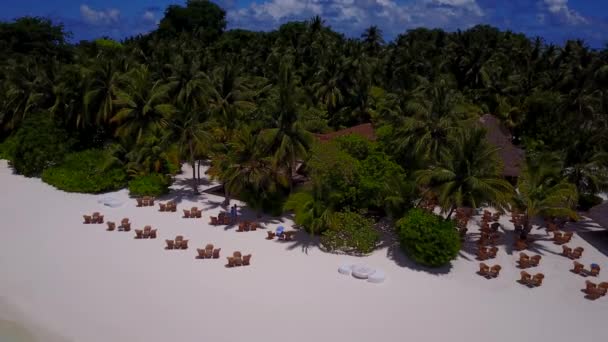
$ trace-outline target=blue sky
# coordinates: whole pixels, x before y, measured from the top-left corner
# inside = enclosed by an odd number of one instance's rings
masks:
[[[382,29],[387,40],[411,28],[420,27],[438,27],[450,30],[465,29],[477,24],[489,24],[501,28],[525,33],[531,36],[542,36],[548,41],[558,43],[570,38],[583,38],[591,47],[603,47],[608,41],[608,1],[604,0],[219,0],[215,2],[226,8],[229,28],[243,28],[257,30],[270,30],[289,20],[304,20],[318,14],[333,28],[350,36],[359,36],[363,29],[371,25],[377,25]],[[0,0],[3,9],[0,19],[7,20],[26,15],[44,16],[63,23],[68,30],[72,32],[74,40],[89,39],[104,35],[119,39],[134,34],[147,32],[155,28],[166,7],[171,4],[184,4],[186,1],[168,0]]]

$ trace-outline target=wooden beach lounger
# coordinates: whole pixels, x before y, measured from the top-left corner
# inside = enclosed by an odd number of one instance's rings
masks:
[[[221,248],[216,248],[218,249],[214,249],[213,252],[212,256],[214,259],[218,259],[220,256],[220,254]]]
[[[235,265],[235,258],[233,257],[227,257],[228,263],[226,266],[227,267],[234,267]]]
[[[589,272],[587,273],[591,276],[598,276],[600,272],[600,266],[595,264],[592,264]]]
[[[578,259],[581,257],[584,250],[585,249],[581,247],[577,247],[570,253],[569,257],[572,259]]]
[[[584,265],[576,261],[573,262],[574,267],[571,271],[574,273],[579,274],[584,270]]]
[[[565,245],[562,245],[562,255],[570,258],[571,256],[572,250],[573,249]]]
[[[480,263],[480,268],[478,272],[479,275],[486,277],[488,276],[490,271],[490,267],[484,263]]]
[[[268,236],[266,238],[267,240],[271,240],[274,239],[275,235],[275,233],[271,231],[267,231]]]
[[[160,212],[164,212],[167,211],[167,205],[163,203],[159,203],[159,210]]]
[[[514,245],[514,249],[518,251],[520,251],[524,250],[528,248],[526,241],[518,239],[515,243]]]
[[[133,238],[138,239],[142,239],[143,237],[143,230],[135,229],[135,234],[137,235]]]
[[[249,254],[242,257],[242,264],[245,266],[250,265],[251,255],[252,254]]]
[[[83,223],[86,224],[91,224],[92,220],[92,217],[89,215],[83,215],[84,221]]]
[[[181,240],[181,249],[188,249],[188,241],[190,240],[185,239],[183,240]]]
[[[108,221],[107,224],[108,228],[106,229],[109,231],[114,231],[116,227],[115,223],[113,222]]]
[[[218,225],[218,218],[216,217],[211,216],[210,219],[210,224],[213,225]]]
[[[489,271],[489,276],[494,278],[498,277],[499,273],[501,269],[501,267],[500,265],[496,265],[492,267],[491,267]]]
[[[537,273],[537,274],[533,276],[530,282],[531,285],[537,287],[542,285],[543,280],[545,276],[541,273]]]
[[[536,255],[530,258],[530,265],[536,267],[534,266],[538,266],[542,257],[541,255]]]
[[[174,240],[165,240],[167,245],[165,249],[171,250],[174,249],[174,244],[175,244]]]
[[[205,249],[203,249],[197,248],[197,253],[198,255],[194,258],[199,259],[204,259],[205,257]]]
[[[183,209],[184,216],[182,217],[185,218],[190,218],[191,216],[191,211],[187,210],[188,209]]]
[[[137,207],[142,207],[143,205],[143,198],[136,198],[137,203]]]
[[[528,255],[522,252],[521,254],[520,252],[520,257],[518,261],[519,267],[520,268],[524,269],[530,267],[530,259]]]
[[[150,232],[150,239],[156,239],[157,237],[157,229],[152,229]]]
[[[477,253],[478,260],[486,260],[489,258],[489,254],[487,248],[485,247],[480,246]]]
[[[531,275],[525,271],[521,271],[520,273],[521,277],[519,281],[520,283],[525,285],[529,285],[531,280]]]

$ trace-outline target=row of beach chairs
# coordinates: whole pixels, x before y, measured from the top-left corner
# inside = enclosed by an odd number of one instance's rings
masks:
[[[259,226],[256,222],[244,221],[239,223],[237,231],[238,232],[256,231]]]
[[[541,286],[544,278],[545,277],[543,273],[538,273],[533,276],[525,271],[521,271],[520,273],[521,277],[518,281],[520,283],[524,285],[526,285],[530,287],[537,287]]]
[[[176,212],[177,210],[177,204],[173,201],[169,201],[166,203],[159,203],[159,211],[162,212]]]
[[[184,209],[183,211],[184,215],[183,218],[201,218],[202,216],[202,210],[200,210],[196,207],[192,207],[190,210]]]
[[[578,259],[582,257],[582,252],[583,254],[584,248],[582,247],[577,247],[573,249],[565,245],[561,245],[563,250],[562,255],[567,257],[571,259]]]
[[[586,297],[589,299],[594,300],[606,295],[608,291],[608,282],[602,282],[598,284],[592,282],[588,280],[587,280],[585,284],[586,284],[586,288],[582,291],[588,295]]]
[[[123,231],[127,232],[130,231],[131,227],[131,223],[130,223],[128,218],[123,218],[120,225],[119,224],[118,228],[114,222],[108,221],[107,223],[107,227],[108,225],[107,231],[112,231],[116,230],[117,227],[118,231]]]
[[[152,197],[145,196],[143,197],[136,198],[137,203],[137,207],[141,207],[154,206],[154,201],[156,200]]]
[[[83,223],[86,224],[103,224],[104,222],[104,215],[102,215],[98,212],[95,212],[91,215],[83,215],[84,221]]]
[[[571,271],[576,274],[578,274],[586,276],[593,276],[595,277],[599,275],[600,271],[600,266],[596,264],[592,264],[591,263],[589,271],[585,269],[584,265],[576,261],[573,262],[574,267]]]
[[[173,240],[165,240],[167,246],[164,248],[167,250],[184,250],[188,249],[188,242],[189,240],[184,239],[183,236],[179,235]]]
[[[228,263],[225,267],[246,266],[250,265],[251,256],[253,256],[250,254],[246,255],[242,255],[240,251],[235,251],[232,257],[227,257]]]
[[[135,235],[136,233],[135,239],[156,239],[157,235],[157,229],[152,229],[150,225],[143,227],[143,230],[141,230],[135,229]]]
[[[220,255],[221,248],[214,248],[214,244],[207,244],[205,248],[201,249],[197,248],[197,252],[198,254],[195,259],[209,259],[214,258],[212,259],[217,259],[221,256]]]
[[[495,265],[491,267],[488,265],[484,263],[480,263],[480,269],[478,273],[478,274],[487,278],[494,278],[498,277],[502,267],[499,265]]]
[[[518,264],[519,268],[523,269],[531,267],[535,267],[538,266],[542,257],[541,255],[535,255],[531,257],[524,253],[520,253],[520,257],[518,261]]]
[[[277,232],[268,231],[266,239],[269,240],[273,240],[276,236],[279,240],[288,241],[292,241],[296,231],[287,231],[277,230]]]

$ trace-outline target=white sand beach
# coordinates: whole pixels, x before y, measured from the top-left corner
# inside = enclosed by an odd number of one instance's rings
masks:
[[[5,161],[0,161],[0,212],[2,237],[0,241],[0,341],[11,341],[8,336],[21,328],[31,335],[22,341],[92,342],[177,341],[183,342],[208,341],[291,341],[565,341],[605,341],[608,337],[605,325],[608,309],[608,296],[592,301],[586,299],[581,291],[587,278],[571,273],[572,261],[560,255],[561,247],[549,241],[540,241],[530,254],[542,254],[541,265],[528,271],[545,273],[544,285],[532,289],[516,283],[521,269],[515,268],[518,252],[511,251],[512,233],[503,238],[497,258],[485,263],[503,265],[500,277],[489,280],[476,275],[479,265],[468,243],[450,268],[431,272],[422,270],[407,259],[394,244],[388,243],[368,257],[350,257],[324,253],[314,246],[306,233],[299,231],[294,242],[267,241],[265,230],[237,233],[235,227],[209,226],[209,216],[217,216],[223,198],[204,193],[193,199],[183,175],[179,177],[174,192],[166,197],[178,200],[178,213],[161,213],[158,206],[138,209],[126,190],[104,195],[71,194],[56,190],[37,179],[14,175]],[[95,211],[103,213],[106,221],[118,221],[128,216],[136,229],[150,224],[159,231],[157,240],[135,240],[133,232],[108,232],[105,225],[83,225],[81,216]],[[387,277],[384,283],[374,284],[337,273],[337,267],[346,263],[364,264],[383,270]],[[603,269],[594,282],[608,281],[608,258],[576,233],[568,246],[585,248],[582,264],[598,263]],[[237,250],[252,255],[251,266],[226,269],[226,256]],[[209,243],[221,248],[221,259],[195,260],[196,250]],[[177,235],[190,240],[187,251],[164,250],[165,240]],[[270,230],[282,225],[291,230],[290,220],[264,217],[260,220]],[[203,208],[203,219],[182,219],[181,208]],[[97,203],[103,197],[114,197],[126,202],[121,208],[110,208]],[[507,217],[502,217],[501,222],[508,232],[513,228]],[[533,236],[548,237],[544,230],[533,230]],[[254,219],[253,214],[240,207],[243,214]]]

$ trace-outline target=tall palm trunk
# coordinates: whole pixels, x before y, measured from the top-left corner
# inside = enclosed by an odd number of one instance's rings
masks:
[[[192,184],[193,190],[195,194],[198,194],[198,186],[196,176],[196,162],[194,156],[194,148],[192,142],[189,143],[190,160],[193,172],[192,179]]]
[[[447,217],[446,216],[446,221],[451,219],[451,217],[453,213],[456,208],[456,207],[454,204],[451,208],[449,213]]]

